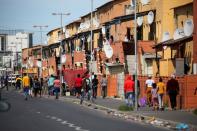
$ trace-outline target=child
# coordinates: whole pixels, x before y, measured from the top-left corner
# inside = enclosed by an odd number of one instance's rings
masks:
[[[157,90],[156,86],[157,88],[156,83],[153,83],[152,85],[153,87],[151,91],[152,96],[153,108],[155,111],[157,109],[158,105],[158,97]]]

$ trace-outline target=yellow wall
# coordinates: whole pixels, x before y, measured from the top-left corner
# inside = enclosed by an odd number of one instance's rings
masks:
[[[169,76],[173,73],[175,73],[175,68],[173,62],[174,64],[174,61],[169,59],[164,59],[166,60],[160,60],[160,76]]]
[[[179,6],[187,4],[192,2],[194,0],[157,0],[156,4],[156,8],[157,14],[156,18],[158,22],[157,26],[160,27],[158,31],[158,42],[161,42],[163,32],[166,31],[168,31],[170,34],[171,38],[172,38],[174,31],[176,27],[174,27],[174,9],[175,7],[179,7]]]
[[[192,73],[193,59],[193,41],[191,41],[187,43],[186,46],[185,52],[185,56],[188,60],[190,68],[190,71],[187,73],[191,74]]]
[[[56,29],[52,31],[48,34],[49,39],[48,42],[49,45],[55,43],[59,40],[58,33],[60,30],[61,29]]]

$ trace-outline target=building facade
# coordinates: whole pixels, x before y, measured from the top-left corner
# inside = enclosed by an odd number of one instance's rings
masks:
[[[19,73],[21,65],[21,60],[22,50],[23,48],[27,48],[32,47],[33,41],[32,33],[18,32],[13,33],[13,31],[6,31],[5,34],[0,34],[0,54],[1,52],[0,60],[0,66],[2,69],[6,69],[5,68],[9,71],[16,71],[16,73]]]

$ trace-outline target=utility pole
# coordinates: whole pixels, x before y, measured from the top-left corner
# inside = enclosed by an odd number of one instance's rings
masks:
[[[41,61],[40,74],[40,78],[42,78],[42,65],[43,51],[43,46],[42,48],[43,40],[42,41],[43,37],[42,36],[43,28],[47,28],[49,26],[47,25],[35,25],[32,27],[37,28],[41,29],[40,30],[40,37],[41,51]]]
[[[61,34],[60,39],[60,80],[61,84],[63,81],[63,77],[61,76],[63,76],[62,73],[62,61],[63,47],[62,37],[63,35],[63,24],[62,26],[63,21],[61,20],[63,20],[63,16],[68,16],[72,13],[52,13],[52,15],[53,15],[57,16],[55,15],[60,16],[60,29],[61,33],[59,34]]]
[[[137,38],[137,0],[133,1],[135,2],[134,5],[135,10],[134,13],[135,11],[134,16],[134,36],[135,50],[135,109],[137,112],[138,108],[138,90],[137,87],[138,89],[137,85],[138,87],[138,82],[137,77],[138,79],[137,75],[138,77],[138,55],[137,51],[138,53]],[[131,1],[132,3],[132,0]]]

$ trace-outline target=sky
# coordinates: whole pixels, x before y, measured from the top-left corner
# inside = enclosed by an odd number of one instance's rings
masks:
[[[34,40],[33,38],[34,45],[40,43],[40,35],[39,28],[33,28],[33,25],[40,25],[38,26],[48,25],[48,28],[43,28],[43,36],[45,36],[42,40],[46,42],[46,34],[52,29],[60,27],[60,16],[53,16],[52,13],[71,13],[71,15],[69,16],[64,16],[63,19],[63,25],[65,25],[77,19],[91,11],[91,0],[0,0],[0,29],[8,29],[12,30],[19,29],[23,29],[27,32],[33,32]],[[110,0],[93,0],[93,4],[94,8],[95,8],[105,3]]]

